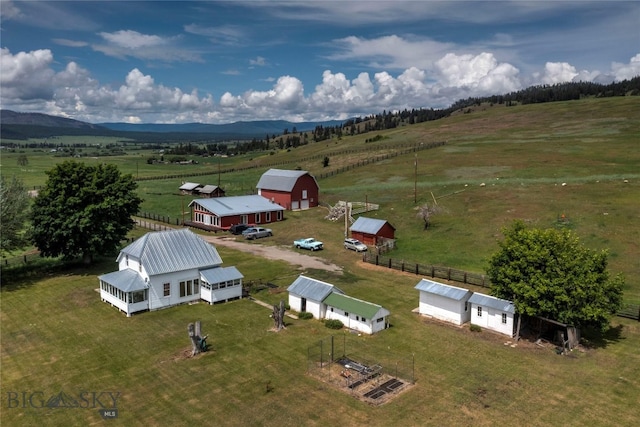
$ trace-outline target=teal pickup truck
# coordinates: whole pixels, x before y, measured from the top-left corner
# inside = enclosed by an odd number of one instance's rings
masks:
[[[312,238],[305,238],[303,239],[298,239],[293,242],[295,248],[302,249],[307,249],[313,251],[319,250],[323,249],[323,243]]]

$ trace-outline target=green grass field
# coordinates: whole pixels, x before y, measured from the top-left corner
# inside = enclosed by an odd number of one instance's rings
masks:
[[[417,306],[416,277],[360,266],[357,254],[343,254],[345,275],[324,274],[322,278],[336,284],[349,294],[383,303],[392,313],[392,327],[370,338],[348,334],[348,348],[371,360],[415,360],[415,386],[382,406],[371,406],[306,374],[308,348],[332,333],[345,334],[329,330],[316,320],[286,320],[287,328],[279,333],[269,331],[273,324],[269,310],[246,299],[214,306],[200,303],[127,317],[99,299],[96,276],[115,267],[110,260],[89,268],[69,270],[64,276],[44,278],[2,289],[2,410],[1,425],[22,426],[57,426],[107,424],[136,425],[312,426],[333,423],[344,425],[472,425],[491,426],[509,419],[509,424],[533,426],[564,425],[632,426],[637,420],[640,365],[640,323],[616,318],[610,333],[593,343],[594,347],[565,356],[557,355],[552,345],[545,348],[525,343],[515,348],[503,344],[507,341],[488,332],[472,333],[468,330],[424,321],[410,311]],[[248,280],[264,277],[264,261],[220,247],[225,264],[238,266]],[[185,357],[190,348],[186,324],[200,319],[213,350],[194,358]],[[101,420],[93,395],[117,392],[118,420]],[[83,392],[82,408],[40,408],[40,402],[61,392],[75,398]],[[266,274],[278,277],[283,284],[290,284],[297,272],[277,262]],[[273,302],[286,297],[286,293],[260,292],[259,297]],[[106,406],[112,402],[103,394],[100,402]]]
[[[338,423],[342,425],[516,425],[537,426],[560,425],[629,426],[637,424],[640,363],[640,322],[614,318],[611,331],[604,337],[587,336],[592,346],[565,356],[531,344],[513,348],[491,334],[425,322],[410,311],[418,306],[417,277],[361,264],[359,255],[341,249],[345,223],[325,220],[325,207],[309,211],[287,213],[285,222],[271,224],[275,235],[258,243],[290,246],[293,238],[313,236],[325,242],[325,250],[315,254],[344,267],[343,276],[314,270],[306,274],[334,283],[350,295],[382,304],[391,311],[393,327],[371,338],[348,334],[353,346],[377,357],[415,358],[416,386],[383,406],[370,406],[307,375],[307,349],[333,332],[318,322],[288,319],[287,330],[274,334],[269,310],[247,300],[212,306],[200,303],[127,318],[99,300],[97,276],[117,268],[112,260],[50,276],[34,276],[1,288],[1,425],[165,425],[312,426]],[[381,141],[365,143],[371,133],[275,153],[224,159],[224,166],[267,165],[278,162],[281,168],[300,167],[317,175],[390,151],[393,144],[448,141],[443,147],[395,157],[319,180],[322,203],[333,204],[339,200],[366,201],[381,205],[367,216],[388,219],[396,228],[398,247],[389,257],[482,272],[488,256],[496,250],[501,228],[517,218],[537,227],[569,227],[591,249],[610,251],[610,270],[626,276],[625,302],[640,303],[640,211],[640,149],[640,112],[635,98],[610,98],[517,107],[487,106],[443,120],[384,131]],[[279,292],[260,291],[256,297],[276,304],[300,271],[282,262],[271,262],[219,247],[225,265],[236,265],[248,280],[265,280],[279,285]],[[120,393],[117,420],[102,420],[96,408],[38,409],[38,397],[48,398],[62,391],[70,395],[98,392]],[[114,162],[125,172],[146,177],[210,169],[211,176],[193,178],[198,182],[217,184],[217,162],[188,166],[145,164],[148,153],[136,151],[124,157],[87,160]],[[176,193],[182,179],[139,182],[144,210],[179,218],[183,199]],[[30,163],[25,169],[16,165],[17,153],[2,153],[2,175],[18,174],[30,187],[45,184],[45,171],[59,160],[48,153],[25,151]],[[253,190],[264,168],[220,175],[221,184],[231,196]],[[200,319],[214,350],[191,360],[183,355],[189,348],[186,324]],[[432,229],[424,231],[414,208],[434,198],[448,211],[434,218]],[[330,166],[323,169],[321,159],[330,156]],[[23,400],[35,392],[34,405]]]

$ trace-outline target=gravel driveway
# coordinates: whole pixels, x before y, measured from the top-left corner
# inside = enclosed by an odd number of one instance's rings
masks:
[[[256,243],[249,243],[235,240],[235,238],[226,236],[201,236],[207,241],[215,245],[223,246],[245,252],[268,259],[278,260],[282,260],[294,265],[300,266],[304,269],[319,269],[334,272],[343,273],[342,267],[328,262],[322,258],[300,253],[286,247],[266,246]]]

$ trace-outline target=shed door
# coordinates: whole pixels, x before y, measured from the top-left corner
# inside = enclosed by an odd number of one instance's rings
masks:
[[[306,298],[301,298],[301,312],[305,312],[306,310],[306,302],[307,302]]]
[[[309,200],[302,200],[301,203],[301,209],[309,209]]]
[[[299,209],[300,205],[300,202],[298,201],[292,201],[292,207],[291,205],[292,210],[295,210]]]

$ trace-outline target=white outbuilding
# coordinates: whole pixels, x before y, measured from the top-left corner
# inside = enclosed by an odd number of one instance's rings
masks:
[[[439,320],[457,325],[461,325],[469,321],[471,317],[471,311],[468,302],[473,293],[469,290],[426,279],[423,279],[414,287],[420,291],[418,312],[422,315],[429,316]]]
[[[479,293],[473,293],[468,302],[471,306],[471,324],[489,330],[512,337],[514,336],[515,316],[515,308],[512,302],[510,301]]]

